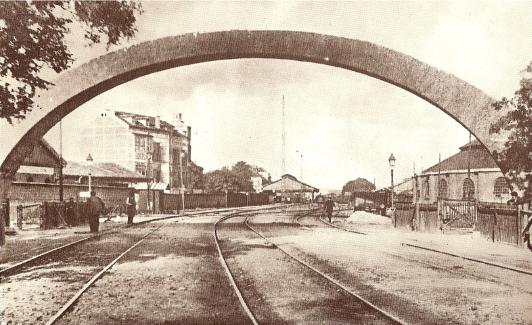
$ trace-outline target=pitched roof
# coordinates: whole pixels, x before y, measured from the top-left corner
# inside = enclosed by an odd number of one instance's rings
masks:
[[[442,172],[454,170],[467,170],[468,168],[473,169],[499,168],[487,149],[477,140],[471,142],[471,145],[467,144],[461,147],[459,152],[451,156],[437,164],[423,171],[423,173],[437,172],[440,171]]]
[[[298,192],[318,192],[319,189],[299,181],[294,176],[287,174],[282,175],[281,179],[277,180],[270,184],[266,185],[263,189],[265,191],[275,191]]]
[[[132,179],[145,180],[146,177],[136,172],[132,171],[117,164],[113,163],[96,163],[91,167],[87,164],[77,162],[69,161],[67,165],[63,170],[63,174],[66,176],[83,176],[88,175],[90,170],[92,177],[109,178],[121,178]]]
[[[66,162],[48,142],[43,138],[42,139],[41,137],[40,142],[46,150],[48,150],[55,159],[57,159],[57,161],[61,161],[63,165],[63,167],[66,163]]]
[[[164,120],[160,120],[160,128],[156,128],[155,125],[156,118],[152,116],[144,115],[140,114],[117,111],[116,110],[115,114],[119,119],[123,121],[131,127],[154,130],[155,131],[160,131],[162,130],[168,132],[172,132],[182,136],[185,136],[178,132],[172,124]],[[147,124],[144,124],[138,121],[141,120],[147,121]]]

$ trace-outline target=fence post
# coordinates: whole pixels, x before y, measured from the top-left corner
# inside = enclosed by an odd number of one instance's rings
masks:
[[[517,246],[522,247],[524,244],[524,242],[521,242],[521,230],[523,227],[523,223],[522,225],[523,220],[523,216],[521,214],[521,207],[519,204],[517,207]]]
[[[492,238],[492,242],[495,242],[495,229],[497,218],[497,214],[495,209],[492,215],[492,220],[490,224],[491,224],[492,232],[491,236]]]
[[[23,207],[22,205],[18,205],[17,208],[17,228],[21,230],[22,230],[23,226]]]

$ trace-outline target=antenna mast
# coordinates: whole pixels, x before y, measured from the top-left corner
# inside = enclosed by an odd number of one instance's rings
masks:
[[[285,119],[285,103],[284,94],[282,97],[282,153],[281,172],[283,176],[286,172],[286,140]]]

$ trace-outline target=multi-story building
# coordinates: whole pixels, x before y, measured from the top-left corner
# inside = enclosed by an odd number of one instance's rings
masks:
[[[137,172],[156,183],[164,183],[169,190],[178,191],[182,183],[185,188],[192,189],[191,170],[197,171],[197,166],[191,160],[191,127],[184,124],[181,113],[176,116],[172,123],[164,121],[158,116],[150,116],[132,113],[106,110],[99,114],[92,124],[83,131],[83,150],[91,154],[95,161],[111,163],[115,163],[129,169]]]

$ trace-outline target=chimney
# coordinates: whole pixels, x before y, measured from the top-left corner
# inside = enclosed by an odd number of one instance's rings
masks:
[[[161,127],[161,120],[159,115],[158,114],[155,118],[155,128],[156,128],[160,129]]]

